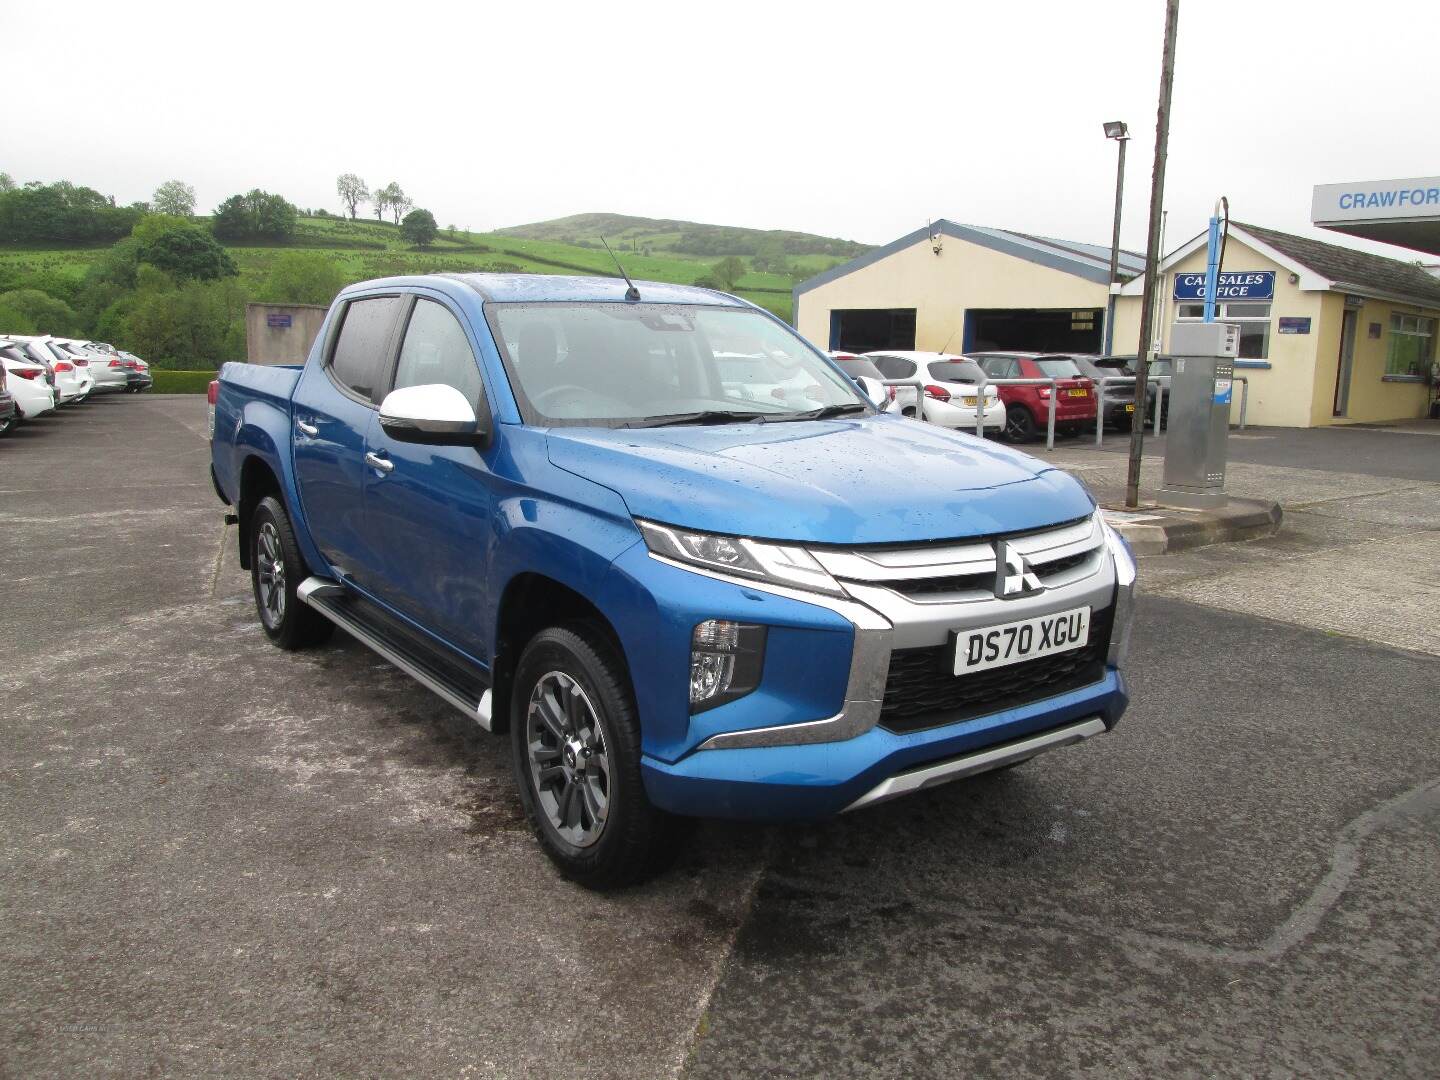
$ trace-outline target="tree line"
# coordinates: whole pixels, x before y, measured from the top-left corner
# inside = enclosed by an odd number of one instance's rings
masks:
[[[0,240],[25,243],[93,244],[117,241],[129,235],[144,214],[157,213],[180,218],[195,217],[196,199],[194,187],[178,179],[160,184],[149,201],[120,206],[115,199],[93,189],[65,181],[48,184],[36,181],[18,185],[8,174],[0,173]],[[294,237],[301,211],[282,196],[255,189],[227,197],[213,212],[209,228],[215,236],[225,240],[284,242]],[[336,187],[353,220],[361,203],[373,203],[380,221],[390,212],[404,239],[418,247],[428,247],[438,235],[438,225],[431,211],[416,208],[413,201],[394,180],[372,194],[358,176],[344,174]]]

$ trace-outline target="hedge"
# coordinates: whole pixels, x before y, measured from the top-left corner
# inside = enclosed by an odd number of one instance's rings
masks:
[[[207,392],[209,382],[216,378],[216,372],[204,370],[166,370],[152,367],[151,372],[154,381],[152,389],[154,393],[169,394],[203,394]]]

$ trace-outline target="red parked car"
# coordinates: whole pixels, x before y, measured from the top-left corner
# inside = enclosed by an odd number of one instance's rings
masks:
[[[1096,416],[1097,398],[1092,381],[1084,376],[1074,359],[1070,355],[1009,351],[969,353],[990,379],[1057,379],[1055,409],[1057,433],[1075,434],[1087,428],[1093,428]],[[1015,441],[1029,441],[1047,430],[1051,387],[1038,385],[1002,386],[997,387],[1006,409],[1006,437]]]

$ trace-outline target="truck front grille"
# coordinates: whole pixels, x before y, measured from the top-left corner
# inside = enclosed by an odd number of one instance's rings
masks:
[[[953,672],[954,644],[894,651],[891,658],[879,724],[894,733],[909,733],[1022,706],[1098,682],[1104,675],[1114,605],[1092,615],[1089,643],[1080,649],[957,677]]]

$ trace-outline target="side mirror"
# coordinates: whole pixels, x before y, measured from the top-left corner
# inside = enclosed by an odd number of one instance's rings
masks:
[[[460,391],[446,384],[427,384],[397,389],[387,394],[381,403],[379,419],[384,432],[396,441],[443,445],[460,445],[483,442],[489,435],[488,426],[479,420],[475,410]]]

